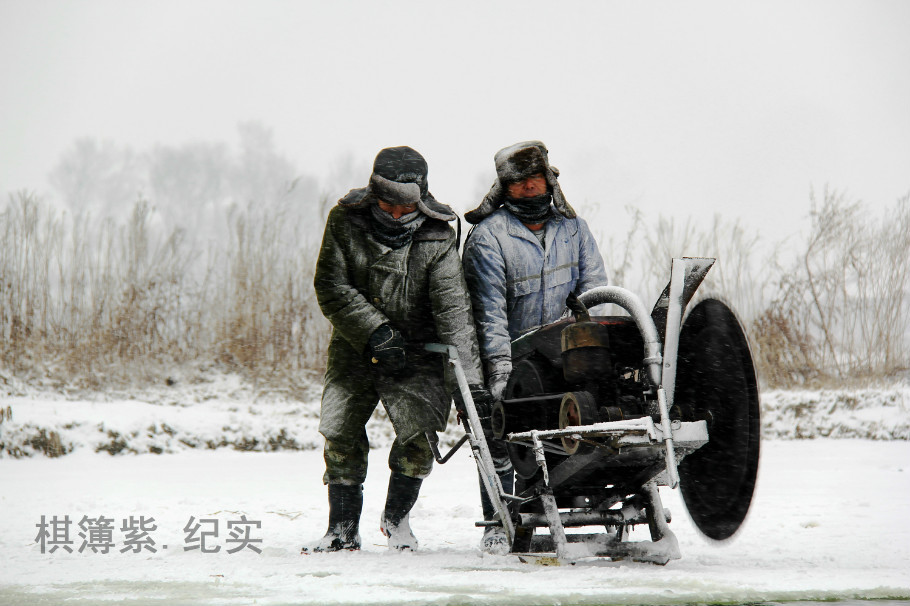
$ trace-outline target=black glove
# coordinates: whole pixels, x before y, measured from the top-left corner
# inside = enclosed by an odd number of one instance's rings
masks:
[[[401,333],[388,324],[383,324],[372,333],[368,341],[368,346],[372,355],[371,361],[382,374],[395,377],[403,376],[407,369],[406,342]]]
[[[469,386],[470,393],[475,405],[475,409],[482,422],[488,423],[492,412],[492,408],[495,401],[493,397],[487,389],[482,385],[473,384]],[[453,393],[453,398],[456,404],[456,408],[460,413],[465,411],[465,404],[459,389]]]

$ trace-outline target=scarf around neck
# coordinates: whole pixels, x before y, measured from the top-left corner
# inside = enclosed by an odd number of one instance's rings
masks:
[[[517,218],[524,223],[535,224],[543,222],[551,213],[552,194],[548,192],[539,196],[522,198],[512,198],[507,196],[504,201],[504,206]]]
[[[377,204],[372,204],[371,209],[371,223],[374,235],[379,242],[393,249],[399,248],[410,242],[415,232],[423,223],[427,217],[419,209],[395,219],[392,215],[382,210]]]

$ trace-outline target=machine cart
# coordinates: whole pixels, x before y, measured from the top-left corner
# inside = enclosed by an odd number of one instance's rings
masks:
[[[494,469],[485,435],[454,347],[430,343],[426,349],[446,355],[454,370],[465,405],[463,424],[467,433],[446,457],[436,456],[444,463],[461,444],[469,441],[482,480],[497,511],[497,520],[477,524],[502,526],[513,554],[527,558],[570,562],[589,557],[627,558],[659,564],[681,557],[676,537],[670,529],[671,513],[662,507],[658,487],[680,488],[689,515],[702,534],[718,542],[730,538],[742,524],[750,506],[757,473],[760,442],[759,396],[749,343],[735,314],[721,300],[706,298],[686,309],[715,259],[679,258],[672,260],[670,281],[650,313],[631,291],[611,286],[596,288],[566,302],[570,311],[560,320],[523,336],[512,343],[513,370],[502,400],[493,406],[492,427],[495,437],[506,440],[517,478],[514,494],[505,493]],[[629,316],[591,316],[587,308],[606,303],[618,304]],[[647,523],[651,541],[629,541],[629,528]]]

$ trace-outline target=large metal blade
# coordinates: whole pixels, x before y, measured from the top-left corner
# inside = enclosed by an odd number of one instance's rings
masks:
[[[688,512],[699,530],[711,539],[723,540],[732,536],[742,524],[750,507],[758,468],[760,441],[760,405],[755,373],[748,341],[736,316],[723,302],[715,299],[705,299],[698,303],[686,318],[680,333],[675,403],[686,420],[705,419],[708,424],[708,444],[686,457],[679,466],[680,486]]]

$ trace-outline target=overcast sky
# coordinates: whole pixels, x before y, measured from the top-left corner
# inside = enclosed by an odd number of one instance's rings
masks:
[[[552,2],[293,2],[0,0],[0,192],[25,188],[50,195],[47,174],[77,137],[90,136],[139,149],[197,141],[236,142],[238,122],[255,120],[273,129],[278,147],[302,170],[319,177],[348,152],[367,166],[380,147],[407,144],[421,151],[430,163],[430,187],[437,198],[463,211],[475,206],[480,190],[492,180],[492,157],[497,149],[527,138],[546,142],[569,201],[581,209],[622,209],[623,205],[702,220],[718,210],[769,233],[793,230],[808,212],[810,188],[835,187],[876,208],[893,205],[910,187],[910,2]]]

